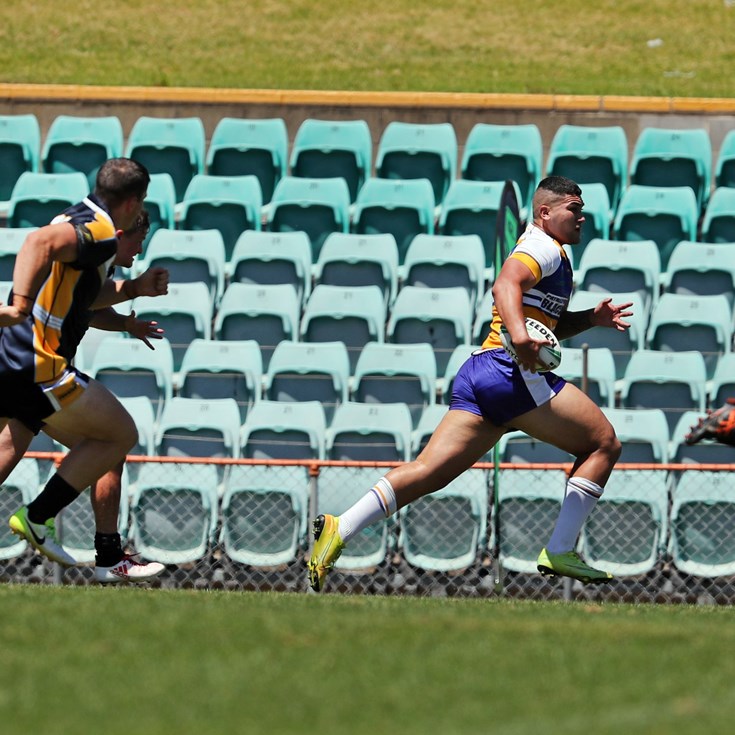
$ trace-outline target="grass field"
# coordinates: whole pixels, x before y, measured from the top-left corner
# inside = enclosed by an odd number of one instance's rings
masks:
[[[410,0],[365,0],[357,5],[331,0],[316,3],[305,0],[199,0],[195,3],[161,0],[106,3],[77,0],[74,12],[61,12],[55,0],[6,0],[0,7],[0,81],[11,82],[253,88],[603,94],[731,97],[735,58],[732,41],[735,36],[735,9],[720,0],[569,0],[563,4],[533,0],[479,3],[472,0],[435,0],[429,4]]]
[[[194,733],[404,733],[601,734],[610,733],[731,733],[735,688],[735,628],[731,609],[404,598],[360,597],[132,589],[0,586],[0,716],[4,735],[36,732],[168,735]]]

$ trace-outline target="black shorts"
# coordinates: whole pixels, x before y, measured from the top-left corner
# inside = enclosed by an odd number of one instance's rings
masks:
[[[74,368],[69,367],[57,380],[42,384],[35,383],[19,373],[7,373],[0,376],[0,417],[17,419],[36,435],[41,430],[47,417],[77,400],[88,386],[89,377]]]

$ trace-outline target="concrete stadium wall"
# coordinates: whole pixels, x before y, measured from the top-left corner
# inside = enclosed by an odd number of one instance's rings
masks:
[[[39,120],[43,136],[55,117],[61,114],[84,116],[116,115],[121,121],[126,137],[139,116],[174,117],[196,116],[202,118],[208,140],[221,117],[261,118],[278,117],[285,119],[291,142],[301,122],[308,118],[343,120],[364,118],[370,126],[375,147],[386,124],[394,120],[431,123],[451,122],[456,130],[461,156],[464,143],[472,127],[479,122],[503,124],[535,123],[541,131],[546,154],[554,134],[561,124],[594,125],[620,125],[625,129],[631,151],[640,131],[646,127],[681,128],[703,128],[708,131],[716,160],[722,139],[735,125],[735,99],[621,97],[559,95],[343,92],[288,90],[249,90],[182,88],[98,87],[67,85],[34,85],[0,84],[0,114],[34,113]]]

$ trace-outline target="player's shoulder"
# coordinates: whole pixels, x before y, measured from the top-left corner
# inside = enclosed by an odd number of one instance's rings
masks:
[[[559,264],[563,256],[562,248],[557,244],[555,240],[548,235],[540,228],[530,223],[519,239],[512,253],[523,254],[531,257],[542,266],[543,270],[555,269]]]

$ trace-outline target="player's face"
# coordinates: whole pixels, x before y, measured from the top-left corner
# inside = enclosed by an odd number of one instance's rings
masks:
[[[581,236],[581,227],[585,220],[583,209],[584,203],[579,196],[567,195],[554,204],[549,205],[544,219],[546,224],[545,231],[561,244],[576,244],[580,242]]]
[[[147,232],[144,228],[130,232],[121,232],[118,236],[118,241],[117,252],[115,260],[115,265],[128,268],[132,266],[135,256],[141,254],[142,250],[142,244],[145,239]]]
[[[133,196],[126,200],[121,207],[122,211],[118,215],[120,221],[115,222],[118,228],[125,231],[131,229],[139,217],[144,207],[144,200],[147,195],[147,192],[140,198]]]

